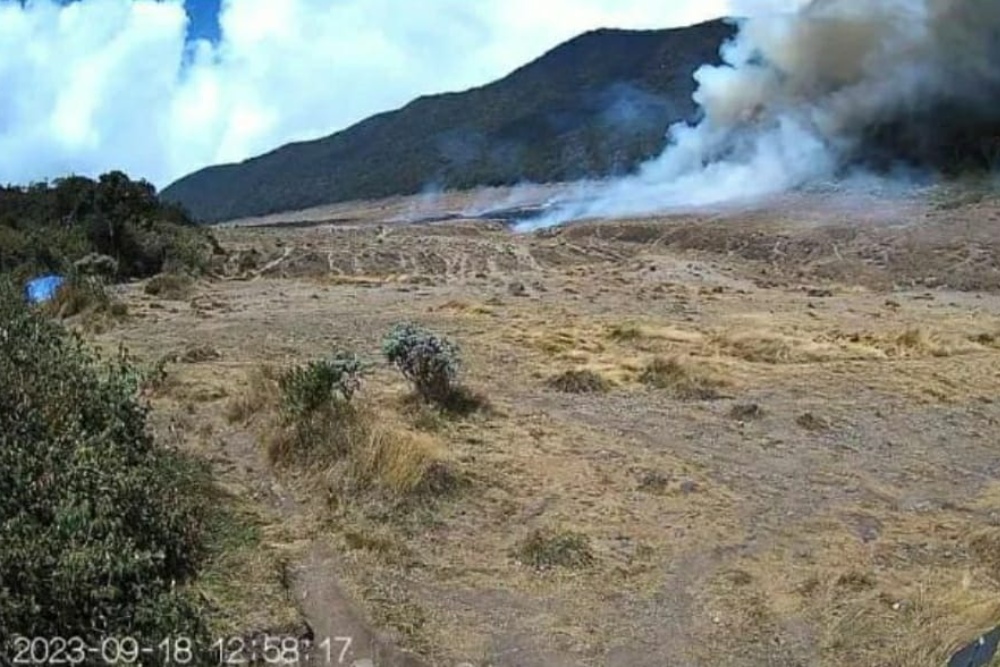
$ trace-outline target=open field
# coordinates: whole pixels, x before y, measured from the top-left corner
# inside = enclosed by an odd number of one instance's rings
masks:
[[[211,459],[219,483],[259,528],[259,537],[204,583],[204,595],[229,611],[233,627],[262,631],[311,625],[315,637],[353,636],[351,660],[377,656],[380,665],[548,667],[941,665],[952,651],[1000,621],[1000,209],[991,198],[837,202],[799,197],[761,210],[581,224],[535,234],[513,235],[498,223],[391,224],[409,204],[341,206],[328,224],[220,227],[217,236],[231,254],[227,277],[203,281],[176,300],[146,294],[139,283],[122,289],[129,319],[96,338],[104,346],[123,344],[146,363],[165,359],[166,376],[152,398],[160,440]],[[270,418],[268,374],[339,350],[351,349],[379,361],[360,399],[452,480],[445,490],[409,503],[334,491],[329,469],[274,469],[266,452]],[[462,346],[462,382],[488,399],[489,406],[462,417],[413,405],[404,379],[380,359],[380,339],[395,322],[415,320]]]

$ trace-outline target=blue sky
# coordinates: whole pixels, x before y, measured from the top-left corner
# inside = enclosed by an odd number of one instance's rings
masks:
[[[396,108],[418,96],[465,89],[495,80],[581,32],[603,27],[644,29],[680,26],[725,15],[788,10],[805,0],[683,0],[355,0],[0,0],[0,183],[24,183],[73,173],[93,175],[117,168],[162,187],[191,171],[213,164],[240,161],[287,143],[326,136],[374,114]]]
[[[185,0],[185,8],[191,20],[188,29],[188,38],[199,39],[207,39],[217,43],[220,36],[218,18],[221,0]]]

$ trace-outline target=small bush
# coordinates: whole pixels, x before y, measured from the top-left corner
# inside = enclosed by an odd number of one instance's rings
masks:
[[[196,637],[203,627],[201,612],[180,586],[194,574],[202,552],[205,473],[184,458],[157,447],[147,429],[147,407],[137,399],[142,376],[124,355],[112,362],[101,361],[67,330],[28,307],[11,285],[0,284],[0,481],[0,638],[79,636],[92,645],[110,636],[130,636],[146,647],[179,634]]]
[[[412,384],[419,395],[426,400],[439,404],[446,403],[454,391],[454,384],[460,363],[458,347],[451,342],[428,331],[411,324],[399,324],[392,329],[383,341],[382,349],[389,362],[395,365]]]
[[[311,362],[307,365],[294,368],[279,377],[279,387],[281,391],[283,412],[292,420],[307,416],[321,406],[336,401],[350,402],[356,391],[360,388],[363,374],[367,367],[362,360],[352,353],[339,352],[328,359]]]
[[[146,294],[168,300],[185,300],[190,297],[193,291],[194,282],[188,275],[168,273],[155,276],[146,283],[144,290]]]
[[[583,369],[581,370],[569,370],[550,378],[547,382],[548,386],[561,392],[582,394],[583,393],[607,393],[611,387],[610,382],[594,371]]]
[[[583,568],[591,565],[595,560],[587,535],[569,531],[556,531],[545,529],[535,529],[528,536],[515,550],[514,557],[523,564],[542,570],[556,567],[573,568]]]
[[[640,382],[654,388],[668,391],[676,397],[682,399],[705,400],[713,400],[721,397],[719,390],[722,383],[699,371],[684,364],[676,358],[665,359],[657,357],[647,364],[639,378]]]

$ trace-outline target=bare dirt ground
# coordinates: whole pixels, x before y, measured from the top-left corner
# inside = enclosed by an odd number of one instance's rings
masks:
[[[353,637],[343,664],[539,667],[606,665],[610,667],[853,665],[941,665],[956,648],[1000,621],[1000,209],[991,198],[838,202],[804,196],[750,212],[725,211],[639,220],[585,222],[537,234],[515,235],[495,223],[392,224],[405,203],[341,206],[330,224],[237,226],[217,230],[221,243],[232,252],[228,277],[199,282],[195,293],[177,302],[150,297],[137,284],[123,291],[132,316],[98,341],[126,345],[143,360],[170,359],[164,384],[152,401],[161,440],[210,458],[218,481],[260,526],[264,538],[235,570],[247,589],[206,595],[232,595],[233,615],[256,631],[308,622],[316,638]],[[279,369],[348,348],[378,360],[380,340],[392,323],[415,321],[456,340],[463,352],[463,382],[488,396],[492,410],[468,417],[406,422],[435,441],[463,482],[460,488],[404,515],[345,509],[311,474],[272,471],[262,450],[260,420],[232,420],[232,405],[263,363]],[[538,569],[521,563],[519,546],[535,528],[582,534],[594,555],[589,565]],[[405,421],[405,381],[382,362],[363,390],[368,398]],[[550,377],[587,369],[608,381],[608,392],[568,393],[550,387]],[[712,391],[687,393],[669,378],[658,388],[645,371],[656,358],[673,361],[684,380]]]

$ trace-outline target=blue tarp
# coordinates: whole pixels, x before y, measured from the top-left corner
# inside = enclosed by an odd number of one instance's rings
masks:
[[[32,304],[43,303],[52,299],[64,281],[63,277],[56,275],[47,275],[32,280],[27,283],[25,290],[25,295],[28,302]]]

